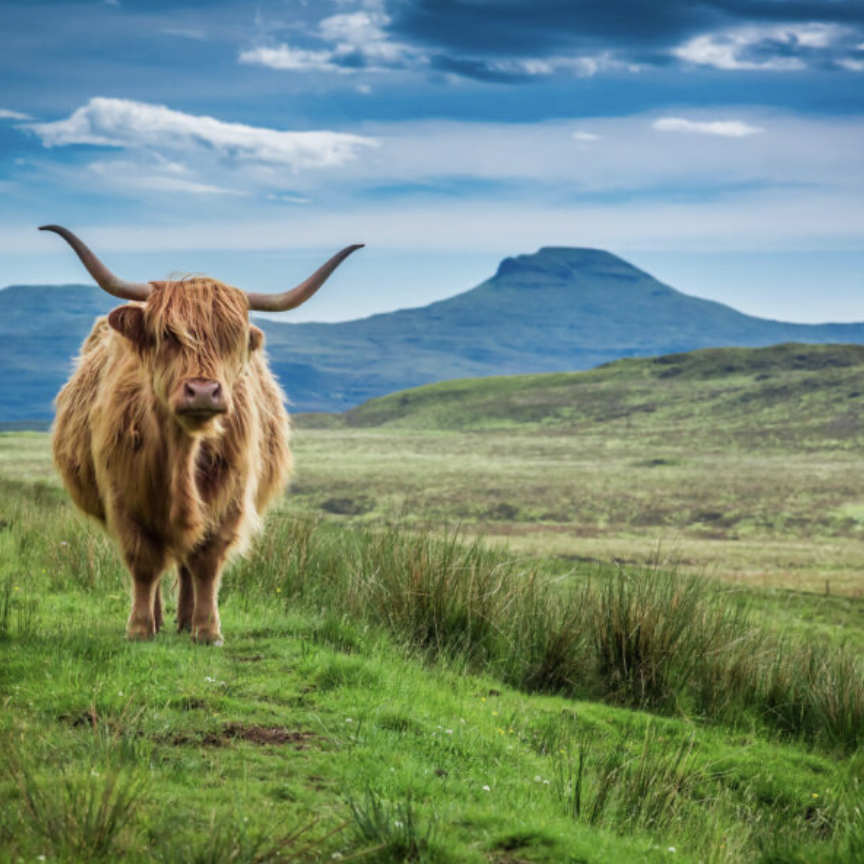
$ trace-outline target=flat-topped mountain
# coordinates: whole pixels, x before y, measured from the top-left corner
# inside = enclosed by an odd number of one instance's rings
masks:
[[[406,309],[353,321],[327,324],[257,321],[266,333],[270,360],[297,411],[343,411],[377,396],[423,384],[456,378],[587,369],[623,357],[659,355],[710,347],[756,347],[791,341],[809,343],[864,343],[864,324],[793,324],[748,316],[722,304],[685,295],[609,252],[591,249],[553,247],[503,260],[494,276],[472,290],[421,308]],[[95,286],[81,286],[14,286],[0,292],[0,422],[45,419],[51,417],[51,401],[67,376],[71,362],[94,319],[118,303]]]

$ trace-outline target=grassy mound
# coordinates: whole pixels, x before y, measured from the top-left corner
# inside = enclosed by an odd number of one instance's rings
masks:
[[[591,428],[622,427],[645,443],[652,435],[661,440],[672,429],[681,436],[698,432],[712,441],[727,440],[728,436],[752,447],[753,431],[757,429],[764,443],[774,439],[796,444],[810,438],[848,440],[864,432],[860,409],[864,396],[861,375],[864,364],[864,345],[783,345],[760,349],[711,349],[659,357],[621,360],[586,372],[541,374],[459,380],[430,385],[374,399],[344,414],[347,426],[463,430],[571,427],[581,432]]]

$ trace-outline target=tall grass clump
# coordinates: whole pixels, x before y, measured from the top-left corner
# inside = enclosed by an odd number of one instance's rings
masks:
[[[606,736],[599,741],[589,734],[580,736],[574,747],[569,740],[555,748],[555,793],[564,814],[593,826],[600,825],[610,827],[619,832],[636,829],[665,832],[676,819],[680,819],[697,786],[706,774],[705,766],[696,762],[694,735],[679,737],[671,742],[649,722],[640,738],[627,733],[615,739]]]
[[[847,648],[821,644],[805,645],[789,639],[775,641],[761,667],[754,670],[753,698],[769,725],[790,736],[799,736],[831,748],[853,751],[864,741],[864,663]]]
[[[592,639],[598,682],[609,696],[631,706],[659,706],[673,701],[690,688],[715,658],[727,653],[746,636],[749,628],[746,614],[730,606],[704,579],[661,570],[656,565],[629,570],[619,567],[602,579],[593,598],[596,614],[592,616]]]
[[[18,817],[30,831],[48,845],[55,855],[73,860],[92,861],[115,860],[125,845],[124,835],[134,819],[137,808],[147,789],[146,779],[113,771],[101,777],[95,770],[86,778],[66,776],[46,780],[21,763],[9,759],[4,766],[15,783],[19,797]]]
[[[430,531],[407,531],[391,526],[340,531],[311,517],[277,519],[249,560],[239,563],[234,582],[243,592],[284,597],[288,606],[297,602],[381,626],[401,642],[419,650],[432,659],[439,656],[458,658],[474,668],[493,670],[510,683],[533,690],[573,693],[586,674],[584,599],[575,592],[568,593],[536,569],[479,540],[466,541],[457,533],[441,534]]]
[[[417,862],[442,862],[447,860],[435,842],[435,824],[431,820],[424,825],[410,796],[402,802],[391,803],[386,801],[370,789],[362,801],[354,800],[349,801],[358,834],[362,842],[372,845],[362,856],[381,864],[413,864]]]

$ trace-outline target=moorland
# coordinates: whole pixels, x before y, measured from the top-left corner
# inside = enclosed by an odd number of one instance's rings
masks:
[[[864,858],[864,633],[859,551],[864,514],[861,474],[864,347],[784,345],[766,350],[727,349],[620,361],[588,372],[457,381],[394,394],[340,414],[296,417],[297,479],[252,555],[228,572],[221,601],[226,648],[203,650],[169,628],[147,645],[122,639],[128,600],[123,568],[102,532],[74,513],[52,472],[45,433],[0,435],[0,860],[250,862],[360,860],[383,862],[732,862],[852,864]]]

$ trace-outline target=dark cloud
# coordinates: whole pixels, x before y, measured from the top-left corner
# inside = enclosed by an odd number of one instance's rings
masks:
[[[526,73],[520,73],[497,68],[489,61],[472,58],[464,58],[441,55],[431,57],[431,67],[435,70],[481,81],[506,84],[519,83],[532,77]]]
[[[603,51],[617,52],[622,59],[639,62],[638,57],[659,59],[687,38],[720,29],[750,25],[821,22],[849,25],[864,25],[864,3],[854,0],[706,0],[697,3],[691,0],[393,0],[388,9],[392,19],[389,29],[394,36],[439,51],[451,59],[441,63],[464,64],[469,76],[472,63],[480,78],[486,76],[491,68],[475,57],[544,57],[566,52],[597,53]]]
[[[390,29],[400,36],[432,46],[480,55],[487,54],[546,54],[568,48],[579,47],[584,49],[610,47],[610,43],[645,46],[671,41],[720,17],[707,7],[677,0],[647,3],[642,0],[400,0],[390,8],[393,19]]]

